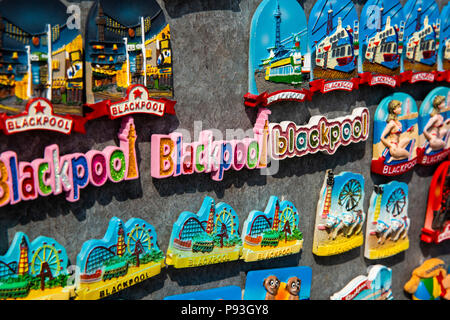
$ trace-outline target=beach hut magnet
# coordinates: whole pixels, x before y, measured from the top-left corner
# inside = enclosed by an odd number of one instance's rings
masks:
[[[373,151],[371,167],[371,171],[378,174],[388,176],[393,176],[402,174],[410,170],[416,165],[417,161],[418,129],[418,112],[415,100],[406,93],[396,92],[382,100],[376,109],[374,117],[373,146]]]

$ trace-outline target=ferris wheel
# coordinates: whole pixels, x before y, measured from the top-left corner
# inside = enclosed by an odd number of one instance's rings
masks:
[[[42,268],[45,264],[50,271],[53,277],[59,276],[61,269],[60,263],[61,259],[58,253],[58,251],[54,246],[50,245],[43,245],[36,250],[31,260],[30,269],[31,273],[35,276],[41,274]]]
[[[287,222],[289,224],[290,230],[294,230],[296,227],[296,216],[294,210],[290,207],[286,207],[281,213],[279,218],[282,223],[283,229]]]
[[[143,227],[138,225],[134,225],[136,226],[129,232],[127,240],[127,250],[130,254],[134,254],[137,246],[138,246],[142,249],[142,253],[144,253],[150,250],[151,248],[151,237],[149,231]]]
[[[362,188],[360,182],[355,179],[351,179],[345,184],[340,193],[338,199],[338,203],[340,206],[344,206],[347,211],[353,210],[359,203],[362,197]]]
[[[217,214],[215,222],[214,233],[217,234],[221,233],[222,228],[222,224],[226,226],[227,230],[231,235],[234,234],[234,227],[235,225],[232,213],[224,208],[224,209]]]
[[[386,208],[387,212],[391,214],[395,217],[401,214],[403,211],[406,205],[406,195],[403,189],[402,188],[398,188],[392,192],[386,204]]]

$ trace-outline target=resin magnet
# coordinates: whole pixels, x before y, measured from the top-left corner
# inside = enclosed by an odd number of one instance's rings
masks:
[[[150,224],[140,218],[132,218],[125,223],[115,217],[110,220],[108,228],[103,239],[94,239],[86,241],[77,257],[77,265],[80,270],[77,286],[77,299],[84,300],[95,300],[103,298],[139,283],[160,273],[161,269],[164,265],[164,253],[158,248],[156,232]]]
[[[361,275],[355,278],[350,282],[340,291],[332,295],[330,299],[333,300],[393,300],[391,285],[392,285],[392,270],[382,265],[375,265],[368,268],[368,275],[366,276]]]
[[[361,232],[366,216],[363,210],[364,196],[364,178],[362,175],[350,172],[343,172],[335,176],[332,170],[327,170],[326,175],[321,191],[316,213],[316,222],[314,231],[313,250],[314,254],[320,256],[328,256],[342,253],[362,245],[363,241],[363,236]]]
[[[243,300],[309,300],[311,287],[312,271],[310,267],[304,266],[299,267],[293,267],[253,271],[249,271],[247,275]]]
[[[75,287],[68,284],[69,276],[67,272],[68,263],[68,259],[65,248],[53,239],[48,237],[40,236],[30,243],[28,238],[23,232],[17,232],[6,254],[0,257],[2,276],[0,280],[0,299],[52,300],[67,300],[75,295],[74,291]]]
[[[418,159],[418,164],[427,165],[433,165],[446,159],[450,152],[450,90],[446,87],[439,87],[432,90],[425,98],[420,106],[419,115],[419,145],[417,149]]]
[[[245,95],[245,105],[251,107],[260,106],[268,106],[279,101],[303,101],[308,98],[308,91],[304,89],[309,87],[310,71],[311,66],[306,17],[300,4],[294,0],[263,0],[256,10],[253,16],[250,29],[250,35],[248,85],[249,92]]]
[[[428,200],[424,226],[421,231],[421,240],[428,243],[440,243],[446,240],[450,239],[450,173],[449,171],[450,161],[445,161],[437,168],[432,178],[428,194]]]
[[[245,222],[242,233],[243,246],[242,257],[246,262],[262,260],[293,254],[300,252],[303,244],[303,235],[299,228],[299,214],[295,206],[290,201],[279,201],[277,197],[271,196],[264,212],[258,211],[252,211]]]
[[[314,5],[309,16],[308,27],[308,33],[312,55],[311,60],[313,81],[310,84],[310,90],[313,92],[319,91],[323,93],[338,90],[351,91],[358,88],[359,83],[358,74],[359,34],[359,19],[352,0],[339,1],[335,0],[319,0]]]
[[[392,256],[408,249],[409,245],[408,231],[410,226],[410,220],[408,216],[408,185],[402,182],[393,181],[389,183],[375,186],[370,200],[366,230],[366,239],[364,256],[369,259],[378,259]]]
[[[221,202],[217,204],[211,197],[205,197],[202,205],[197,214],[186,211],[182,212],[173,227],[166,256],[166,264],[179,268],[193,267],[227,262],[239,259],[242,248],[242,242],[238,232],[239,228],[239,219],[233,208],[228,204]]]
[[[372,158],[371,171],[378,174],[388,176],[393,176],[402,174],[414,168],[417,163],[418,127],[418,110],[415,100],[408,94],[397,92],[383,99],[378,106],[375,112],[374,120],[373,145],[373,153]]]
[[[361,28],[360,33],[360,65],[359,70],[361,79],[361,83],[367,83],[370,85],[386,85],[391,87],[395,87],[400,84],[399,77],[401,69],[401,63],[403,48],[403,38],[405,22],[401,3],[397,0],[369,0],[365,4],[362,10],[360,21]]]

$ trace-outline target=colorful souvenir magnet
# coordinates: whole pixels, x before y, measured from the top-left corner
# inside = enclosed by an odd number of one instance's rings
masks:
[[[86,241],[77,257],[77,265],[80,269],[77,287],[77,299],[84,300],[97,300],[108,296],[139,283],[160,273],[161,269],[164,265],[164,254],[158,247],[156,233],[152,225],[139,218],[132,218],[124,224],[119,218],[115,217],[110,220],[108,228],[103,239],[94,239]]]
[[[222,202],[215,204],[215,200],[206,196],[197,214],[186,211],[182,212],[173,227],[169,244],[166,256],[166,264],[179,268],[193,267],[227,262],[239,259],[242,248],[242,242],[238,232],[239,228],[239,217],[231,206]]]
[[[249,271],[247,275],[243,300],[309,300],[311,287],[312,271],[310,267],[305,266],[293,267],[253,271]]]
[[[365,257],[369,259],[378,259],[392,256],[408,249],[409,245],[408,231],[410,226],[410,220],[408,217],[408,185],[402,182],[392,181],[391,183],[375,186],[370,200],[366,230]]]
[[[366,216],[363,210],[364,196],[364,177],[360,174],[345,171],[335,176],[332,170],[327,170],[316,211],[316,222],[314,232],[313,247],[312,251],[315,255],[322,256],[328,256],[342,253],[363,245],[363,240],[362,229]]]
[[[53,239],[48,237],[40,236],[30,243],[28,236],[21,232],[17,232],[6,254],[0,257],[0,261],[2,273],[0,280],[0,299],[52,300],[67,300],[75,295],[73,285],[68,285],[69,276],[67,272],[68,263],[68,259],[65,248]]]
[[[294,0],[263,0],[256,10],[253,16],[250,29],[249,68],[248,92],[245,96],[245,105],[252,107],[259,105],[268,106],[278,101],[304,101],[308,96],[307,88],[309,83],[310,73],[310,56],[306,16],[300,4]]]
[[[392,270],[382,265],[376,265],[368,267],[368,275],[366,276],[361,275],[355,278],[350,282],[340,291],[332,295],[330,299],[333,300],[393,300],[392,289],[391,291],[392,277]]]
[[[428,243],[440,243],[446,240],[450,239],[450,175],[449,169],[450,161],[444,161],[437,169],[432,178],[428,195],[428,201],[424,226],[422,229],[421,240]]]
[[[450,89],[446,87],[439,87],[432,90],[422,102],[419,112],[419,146],[417,150],[418,158],[418,164],[427,165],[432,165],[446,159],[450,152],[450,118]]]
[[[436,80],[445,80],[448,82],[450,79],[450,4],[448,4],[442,9],[440,17],[441,22],[440,41],[440,45],[438,49],[438,69],[440,77]]]
[[[280,202],[276,196],[271,196],[264,212],[252,210],[244,224],[242,235],[243,244],[242,257],[246,262],[262,260],[293,254],[300,252],[303,244],[303,235],[299,228],[299,214],[295,206],[290,202],[286,200]]]
[[[86,52],[86,90],[88,106],[95,110],[99,108],[103,108],[105,103],[121,101],[132,85],[139,84],[146,88],[146,95],[153,97],[160,97],[169,98],[173,96],[172,73],[172,53],[170,28],[166,21],[162,10],[156,1],[141,0],[137,1],[110,1],[98,0],[92,7],[87,19]]]
[[[361,40],[360,53],[360,71],[361,83],[367,83],[370,85],[386,85],[391,87],[395,87],[400,83],[398,78],[401,70],[401,60],[403,49],[403,37],[405,21],[401,3],[397,0],[369,0],[363,7],[360,20],[361,24],[360,36]]]
[[[9,114],[15,114],[20,113],[31,99],[38,98],[45,98],[47,102],[52,103],[52,110],[58,114],[69,114],[83,116],[81,105],[83,101],[83,40],[79,29],[72,25],[73,18],[67,12],[66,6],[59,1],[55,0],[31,1],[23,2],[11,0],[4,0],[0,10],[0,88],[0,110]]]
[[[435,75],[438,65],[437,54],[440,43],[440,15],[439,8],[434,0],[408,0],[403,8],[405,20],[404,39],[405,47],[403,57],[403,65],[404,79],[412,83],[423,81],[433,82],[435,79]]]
[[[450,300],[450,277],[447,273],[444,262],[440,259],[436,258],[432,258],[427,260],[419,267],[413,270],[411,279],[404,285],[404,290],[411,295],[413,300],[438,300],[442,298]]]
[[[269,144],[270,156],[272,159],[281,160],[286,158],[299,157],[308,154],[312,154],[321,151],[330,154],[334,154],[341,145],[345,146],[351,143],[356,143],[367,140],[369,133],[370,114],[368,108],[355,108],[351,115],[328,120],[325,116],[315,116],[310,119],[308,125],[304,125],[300,126],[290,121],[284,121],[280,123],[269,123]]]
[[[216,288],[182,294],[170,296],[165,297],[164,300],[242,300],[242,291],[240,287],[236,286],[228,286],[224,287]],[[192,312],[185,314],[193,314]],[[182,312],[183,315],[183,309]]]
[[[67,201],[74,202],[80,199],[81,190],[90,184],[98,187],[104,185],[108,180],[116,183],[126,180],[136,180],[139,176],[139,171],[137,163],[135,144],[137,135],[132,117],[127,117],[122,119],[122,124],[119,134],[119,147],[113,146],[106,147],[103,151],[91,150],[85,154],[76,153],[60,156],[58,144],[46,146],[43,158],[36,159],[31,162],[18,161],[18,155],[12,151],[7,151],[0,154],[0,187],[1,191],[0,198],[0,207],[9,204],[13,205],[21,201],[35,200],[38,196],[60,195],[64,190]]]
[[[372,158],[371,171],[378,174],[388,176],[393,176],[402,174],[410,170],[416,165],[417,161],[418,129],[418,112],[415,100],[406,93],[396,92],[382,100],[375,111],[374,121],[373,154]]]
[[[310,84],[310,90],[313,92],[319,91],[324,93],[336,90],[340,90],[351,91],[358,88],[359,83],[358,74],[359,34],[359,19],[352,0],[339,1],[335,0],[318,0],[313,7],[309,16],[308,27],[308,33],[312,55],[311,60],[313,81]]]

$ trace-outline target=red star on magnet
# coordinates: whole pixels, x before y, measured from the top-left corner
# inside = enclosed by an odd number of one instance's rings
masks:
[[[36,114],[39,113],[43,113],[46,107],[47,106],[43,106],[39,103],[41,102],[39,100],[38,102],[35,106],[34,109],[35,107]]]
[[[136,90],[132,93],[134,94],[134,99],[141,98],[143,92],[140,90]]]

